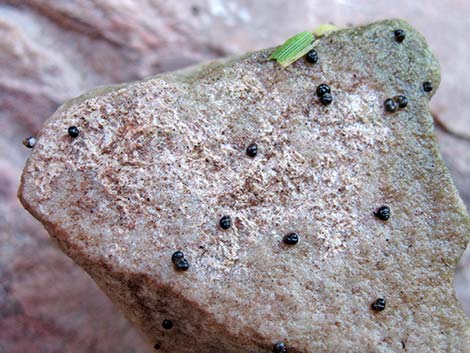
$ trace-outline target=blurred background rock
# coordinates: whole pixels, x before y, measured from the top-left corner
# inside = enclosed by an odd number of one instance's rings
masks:
[[[431,103],[432,110],[438,120],[436,130],[444,157],[467,208],[470,204],[470,89],[466,86],[470,80],[470,19],[470,2],[465,0],[410,1],[323,0],[256,0],[189,0],[185,1],[141,0],[0,0],[0,353],[13,353],[146,352],[152,350],[101,292],[87,275],[51,244],[45,231],[21,206],[16,197],[19,176],[29,152],[21,143],[23,138],[37,133],[42,123],[64,100],[80,94],[96,86],[138,79],[150,75],[180,68],[206,60],[241,53],[279,44],[293,34],[329,22],[342,26],[356,25],[381,19],[399,17],[408,21],[425,36],[442,64],[442,83]],[[468,249],[457,269],[455,283],[457,294],[466,312],[470,315],[470,255]]]

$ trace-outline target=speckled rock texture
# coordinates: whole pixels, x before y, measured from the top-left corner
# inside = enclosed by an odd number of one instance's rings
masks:
[[[456,40],[470,30],[470,2],[462,0],[430,0],[425,3],[395,0],[392,7],[387,0],[368,1],[364,0],[292,0],[286,12],[285,0],[183,0],[179,1],[151,0],[81,0],[67,1],[45,0],[9,0],[0,2],[0,309],[0,353],[140,353],[153,351],[86,273],[52,244],[43,226],[23,208],[16,196],[22,169],[31,151],[20,143],[25,137],[37,134],[43,122],[67,99],[80,95],[96,86],[132,80],[221,56],[239,54],[276,45],[295,33],[329,22],[344,26],[368,23],[384,18],[400,17],[407,20],[425,37],[440,62],[442,81],[430,104],[431,111],[444,125],[436,124],[435,128],[444,161],[461,196],[468,208],[470,204],[470,118],[470,92],[462,82],[470,81],[470,49],[466,40]],[[456,268],[454,287],[468,317],[470,313],[470,246]]]
[[[65,253],[85,269],[126,314],[163,352],[269,352],[278,340],[286,343],[290,352],[364,352],[433,351],[467,352],[470,346],[470,325],[454,295],[453,271],[468,242],[469,220],[439,154],[427,103],[440,82],[438,64],[422,37],[403,21],[386,21],[375,24],[340,31],[320,39],[317,48],[321,61],[313,65],[301,60],[285,70],[266,60],[272,50],[261,51],[225,62],[215,63],[122,86],[100,89],[66,103],[46,122],[24,170],[19,195],[24,206],[40,220]],[[405,93],[411,103],[396,113],[384,112],[384,99]],[[319,83],[329,83],[335,101],[329,106],[321,105],[314,92]],[[175,250],[183,250],[192,267],[186,272],[176,272],[170,257]],[[378,220],[372,212],[385,203],[392,209],[389,221]],[[296,246],[282,244],[284,234],[294,231],[301,236]],[[369,305],[379,297],[387,299],[385,311],[373,312]],[[257,142],[260,151],[254,159],[244,155],[247,144]],[[230,214],[233,226],[225,231],[217,225],[221,216]],[[393,30],[403,28],[408,34],[403,44],[394,41]],[[66,133],[71,124],[79,127],[80,135],[73,140]],[[434,90],[430,94],[422,90],[423,81],[433,82]],[[171,330],[161,328],[165,318],[173,321]]]

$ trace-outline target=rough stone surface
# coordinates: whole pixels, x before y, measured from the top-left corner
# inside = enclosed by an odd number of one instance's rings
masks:
[[[270,50],[258,52],[223,64],[219,63],[109,89],[101,89],[65,104],[46,122],[24,172],[19,196],[28,210],[42,222],[63,250],[88,272],[100,286],[163,352],[268,352],[276,341],[285,341],[292,352],[371,351],[437,351],[466,352],[470,346],[469,322],[456,300],[452,284],[453,271],[468,241],[469,219],[439,155],[427,103],[431,95],[421,90],[423,80],[439,84],[439,66],[420,35],[402,21],[388,21],[374,25],[341,31],[321,39],[317,47],[322,59],[313,66],[301,60],[284,71],[266,59]],[[400,93],[408,95],[410,106],[394,114],[384,113],[383,100]],[[175,273],[170,256],[177,249],[183,250],[192,266],[188,272]],[[314,93],[318,83],[329,83],[335,100],[328,108],[320,104]],[[391,219],[385,223],[373,217],[373,211],[384,203],[392,208]],[[300,233],[300,243],[291,248],[281,244],[282,237],[291,230]],[[377,297],[387,298],[387,308],[378,314],[368,308]],[[260,150],[255,160],[244,156],[244,150],[249,142],[257,142]],[[399,27],[407,31],[407,40],[400,45],[393,40],[392,31]],[[217,222],[223,214],[232,215],[233,227],[222,231]],[[73,140],[65,134],[69,125],[78,125],[81,135]],[[165,318],[173,320],[173,328],[166,332],[160,325]]]
[[[290,35],[331,21],[339,25],[361,24],[384,18],[400,17],[408,20],[425,36],[441,64],[442,82],[431,102],[431,108],[448,129],[436,126],[442,154],[465,203],[470,206],[470,171],[466,162],[470,153],[468,134],[470,130],[470,92],[462,82],[470,81],[470,51],[467,41],[459,39],[470,30],[470,2],[461,0],[430,0],[425,3],[395,0],[392,7],[389,1],[342,0],[338,1],[306,0],[290,1],[286,12],[285,0],[230,1],[202,0],[186,1],[141,0],[125,1],[94,1],[9,0],[0,2],[0,279],[1,286],[0,321],[0,352],[76,353],[141,352],[152,351],[125,321],[89,277],[61,252],[53,247],[41,225],[23,209],[16,196],[21,171],[30,152],[20,143],[25,137],[36,134],[45,118],[51,115],[64,100],[78,95],[98,85],[131,80],[219,56],[245,52],[279,44]],[[468,316],[470,309],[470,246],[456,269],[455,285],[458,296]],[[467,139],[456,137],[455,132],[466,135]],[[107,38],[115,38],[112,46]]]

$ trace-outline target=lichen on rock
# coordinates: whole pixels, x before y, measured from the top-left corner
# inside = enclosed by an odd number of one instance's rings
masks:
[[[438,63],[422,37],[404,21],[393,20],[337,31],[321,37],[315,48],[320,58],[315,65],[301,59],[284,70],[269,59],[271,49],[111,88],[100,89],[65,104],[45,123],[23,173],[19,196],[25,207],[42,222],[61,248],[93,277],[100,287],[164,353],[270,352],[280,341],[292,352],[370,352],[433,351],[466,352],[470,346],[470,325],[455,297],[452,281],[454,268],[469,240],[469,219],[439,154],[428,103],[440,82]],[[392,112],[385,110],[384,101],[399,95],[407,96],[408,105]],[[176,270],[171,255],[180,249],[191,266],[185,271]],[[315,91],[324,82],[330,86],[332,101],[326,106]],[[397,43],[394,31],[404,29],[407,38]],[[389,217],[376,217],[381,206],[389,206]],[[285,244],[284,236],[295,232],[299,241]],[[257,155],[248,157],[245,149],[256,142]],[[69,126],[76,126],[81,133],[73,139],[68,133]],[[220,227],[221,217],[230,216],[230,227]],[[433,92],[423,90],[423,82],[432,82]],[[161,326],[163,320],[172,320],[171,330]]]

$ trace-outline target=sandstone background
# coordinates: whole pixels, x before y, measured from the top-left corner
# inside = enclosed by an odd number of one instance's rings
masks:
[[[470,29],[470,2],[462,0],[418,1],[377,1],[337,0],[328,2],[316,0],[281,1],[277,0],[190,0],[186,1],[130,0],[0,0],[0,353],[148,352],[152,350],[100,291],[87,275],[51,244],[42,226],[23,210],[16,197],[19,176],[29,152],[21,143],[22,138],[36,133],[45,119],[66,99],[80,94],[98,85],[134,80],[149,75],[179,68],[205,60],[275,45],[296,33],[329,21],[341,26],[360,24],[389,17],[399,17],[407,20],[425,35],[442,64],[442,83],[431,105],[439,123],[436,127],[444,158],[466,205],[470,207],[470,91],[466,86],[470,78],[470,47],[468,36]],[[470,315],[470,255],[468,250],[457,270],[455,282],[457,293],[466,311]]]

